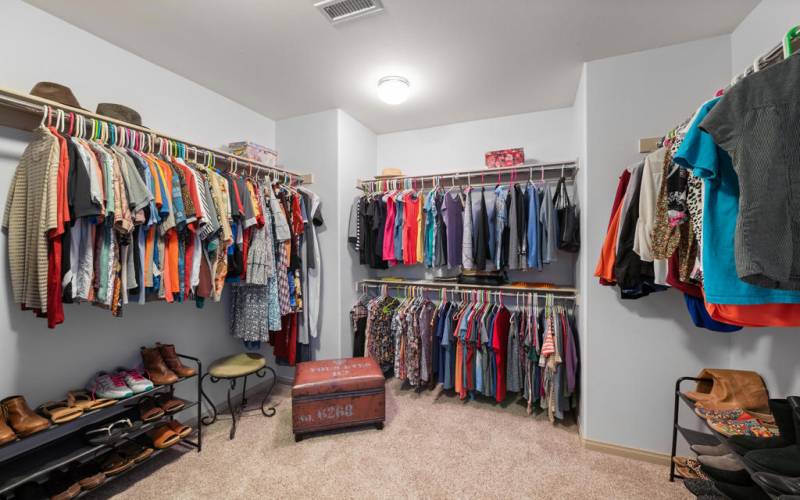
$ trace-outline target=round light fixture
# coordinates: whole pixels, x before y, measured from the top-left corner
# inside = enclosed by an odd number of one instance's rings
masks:
[[[387,104],[394,105],[401,104],[408,98],[410,90],[410,86],[409,82],[406,78],[398,76],[388,76],[381,78],[378,82],[378,97]]]

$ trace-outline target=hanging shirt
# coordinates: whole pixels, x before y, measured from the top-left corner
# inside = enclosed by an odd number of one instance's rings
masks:
[[[541,233],[539,213],[540,213],[539,198],[536,187],[532,184],[528,184],[526,189],[528,201],[527,248],[527,260],[528,268],[542,270],[542,257],[540,251],[540,244]]]
[[[739,183],[729,155],[716,145],[712,136],[697,125],[720,100],[716,98],[710,101],[699,111],[701,115],[688,131],[675,160],[693,171],[693,174],[705,180],[703,220],[703,246],[702,251],[704,286],[707,301],[714,304],[756,304],[779,303],[800,303],[800,292],[766,288],[752,285],[739,279],[736,269],[735,256],[735,234],[739,209]]]
[[[448,267],[453,268],[462,265],[463,215],[464,207],[459,193],[455,190],[451,190],[444,195],[443,211],[447,234],[447,263]]]
[[[761,287],[794,290],[800,289],[800,226],[797,221],[800,210],[800,143],[796,131],[800,117],[797,83],[800,79],[800,58],[790,57],[784,61],[749,76],[732,87],[700,123],[700,127],[711,135],[716,143],[734,160],[731,166],[738,178],[740,212],[735,229],[734,244],[737,275],[744,281]]]

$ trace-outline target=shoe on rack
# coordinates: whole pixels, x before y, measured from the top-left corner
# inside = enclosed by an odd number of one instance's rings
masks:
[[[188,437],[193,431],[192,427],[185,425],[181,423],[176,420],[171,420],[165,424],[171,429],[171,430],[179,435],[181,439]]]
[[[90,461],[85,463],[73,463],[69,470],[72,480],[78,483],[83,491],[88,491],[96,488],[106,481],[106,475],[102,472],[98,463],[94,461]]]
[[[156,405],[158,405],[165,413],[170,414],[175,413],[181,410],[185,407],[184,401],[165,393],[161,393],[156,395],[154,399]]]
[[[87,388],[95,397],[103,399],[124,399],[133,396],[134,392],[125,382],[123,377],[117,374],[111,374],[101,371],[89,382]]]
[[[715,446],[703,445],[699,445],[695,444],[690,446],[690,449],[698,455],[711,456],[721,456],[730,454],[730,452],[725,445],[721,444]]]
[[[8,422],[18,437],[23,438],[46,429],[50,427],[50,422],[46,419],[33,412],[28,406],[23,396],[11,396],[0,401],[0,405],[2,405],[7,416]]]
[[[705,496],[709,497],[720,496],[720,493],[715,489],[713,480],[707,479],[702,479],[697,478],[693,479],[684,479],[683,483],[687,490],[688,490],[697,497]]]
[[[792,478],[770,473],[760,472],[753,473],[754,482],[766,488],[768,492],[772,492],[775,496],[786,495],[800,495],[800,477]]]
[[[196,375],[196,370],[193,368],[187,367],[182,363],[177,355],[174,344],[167,344],[155,343],[168,368],[182,378],[190,377]]]
[[[149,391],[154,388],[153,382],[143,376],[138,369],[117,368],[117,375],[121,376],[128,387],[136,394]]]
[[[732,451],[740,455],[744,455],[751,450],[762,449],[781,448],[795,443],[797,439],[796,425],[794,419],[794,413],[787,399],[769,399],[769,406],[775,422],[780,432],[780,436],[761,438],[753,436],[734,436],[729,439],[728,444]]]
[[[156,449],[164,449],[172,446],[180,441],[180,435],[175,432],[166,425],[163,425],[148,432],[147,434]]]
[[[166,412],[158,405],[153,397],[149,396],[142,397],[138,404],[140,419],[145,423],[154,421],[163,417]]]
[[[110,477],[124,472],[133,466],[133,461],[120,455],[115,450],[102,457],[100,467],[105,476]]]
[[[47,492],[41,484],[35,481],[31,481],[23,484],[13,490],[13,500],[42,500],[48,498]]]
[[[51,500],[70,500],[81,494],[81,487],[79,483],[75,481],[71,474],[65,471],[59,470],[54,470],[51,474],[45,486]]]
[[[8,421],[7,414],[4,405],[0,404],[0,446],[16,440],[16,435],[12,428],[9,426]]]
[[[715,486],[718,490],[732,500],[769,500],[769,496],[759,487],[754,484],[747,486],[732,484],[720,481],[716,481]]]
[[[794,442],[785,447],[778,448],[754,450],[747,453],[744,458],[745,462],[755,470],[761,472],[768,472],[790,477],[800,477],[800,431],[800,397],[795,396],[787,398],[792,410],[795,427],[795,437]]]
[[[179,380],[179,377],[171,370],[167,367],[158,347],[152,348],[141,347],[140,351],[143,362],[144,369],[149,379],[156,385],[168,385],[173,384]]]
[[[124,458],[132,460],[134,464],[140,463],[152,456],[154,452],[154,449],[148,446],[144,446],[137,441],[133,440],[126,440],[124,443],[117,447],[116,451]]]
[[[724,462],[717,465],[722,465],[722,467],[717,467],[709,464],[707,459],[701,462],[701,468],[709,477],[715,481],[744,486],[751,486],[753,482],[747,470],[742,468],[731,470],[729,469],[730,465]],[[719,458],[721,457],[698,457],[698,461],[701,458],[708,459]]]

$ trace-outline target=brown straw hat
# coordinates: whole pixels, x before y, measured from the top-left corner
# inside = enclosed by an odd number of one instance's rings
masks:
[[[52,82],[37,82],[30,92],[31,95],[57,102],[72,107],[82,109],[76,97],[68,87]]]
[[[97,107],[96,113],[108,117],[125,122],[139,126],[143,126],[140,114],[136,111],[123,105],[110,103],[100,103]]]

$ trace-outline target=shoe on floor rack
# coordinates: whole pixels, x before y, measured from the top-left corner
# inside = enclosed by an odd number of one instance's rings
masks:
[[[154,385],[152,381],[144,377],[138,369],[129,369],[118,366],[116,374],[122,377],[126,385],[136,394],[149,391],[153,389]]]
[[[794,423],[794,439],[792,442],[786,441],[788,445],[780,448],[762,449],[754,450],[747,453],[744,457],[745,462],[752,468],[759,472],[767,472],[789,477],[800,477],[800,397],[794,396],[787,398],[792,410]]]
[[[179,376],[167,366],[158,347],[152,348],[141,347],[140,350],[144,369],[149,379],[156,385],[168,385],[173,384],[179,380]]]
[[[105,399],[124,399],[133,396],[134,392],[125,382],[124,377],[116,373],[112,374],[103,371],[99,371],[96,375],[88,384],[87,388],[95,397]]]
[[[776,424],[781,435],[774,437],[760,438],[752,436],[733,436],[728,440],[728,444],[733,451],[740,455],[744,455],[750,451],[760,449],[780,448],[793,444],[796,440],[796,432],[792,408],[787,399],[769,399],[769,406]]]

